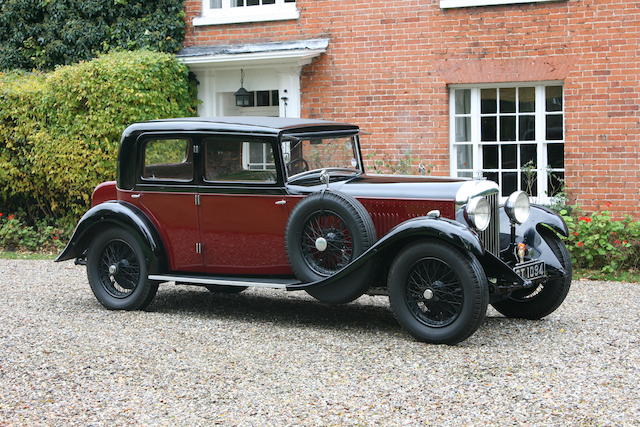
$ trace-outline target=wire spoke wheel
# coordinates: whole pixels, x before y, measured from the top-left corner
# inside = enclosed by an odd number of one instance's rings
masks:
[[[425,257],[414,263],[408,275],[405,296],[407,306],[415,318],[426,326],[440,328],[452,324],[460,315],[463,309],[464,295],[463,287],[456,273],[449,264],[435,257]]]
[[[119,239],[114,239],[105,244],[99,256],[98,274],[100,283],[107,293],[116,298],[125,298],[134,292],[140,280],[140,266],[136,255],[132,247],[126,241]]]
[[[301,249],[304,261],[315,272],[323,276],[328,276],[338,271],[350,263],[353,258],[354,245],[351,233],[342,217],[335,212],[324,210],[312,214],[306,220],[302,229]]]

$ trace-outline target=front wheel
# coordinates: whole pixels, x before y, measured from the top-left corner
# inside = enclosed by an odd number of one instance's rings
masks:
[[[87,254],[87,273],[89,282],[94,295],[102,305],[111,310],[135,310],[144,309],[153,299],[158,289],[158,284],[147,279],[147,265],[142,247],[133,234],[123,229],[117,228],[110,228],[99,234],[90,244]]]
[[[471,336],[478,328],[485,317],[489,298],[487,280],[483,270],[477,259],[471,254],[464,254],[449,244],[429,241],[415,243],[405,248],[394,261],[389,272],[388,284],[390,305],[394,315],[400,324],[418,340],[431,343],[456,344]]]
[[[558,275],[549,278],[546,282],[539,284],[536,288],[514,291],[506,299],[492,304],[496,310],[507,317],[528,319],[535,320],[540,319],[550,314],[560,306],[568,294],[572,279],[572,266],[569,253],[564,244],[557,235],[550,230],[544,229],[540,234],[558,259],[566,273],[562,276]]]

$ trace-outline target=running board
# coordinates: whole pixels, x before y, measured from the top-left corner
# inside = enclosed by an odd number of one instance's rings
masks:
[[[288,285],[300,284],[299,280],[291,279],[270,278],[238,277],[212,276],[198,276],[186,275],[168,274],[166,275],[149,275],[147,279],[157,281],[171,281],[198,284],[207,285],[216,285],[233,286],[252,287],[281,289],[287,289]]]

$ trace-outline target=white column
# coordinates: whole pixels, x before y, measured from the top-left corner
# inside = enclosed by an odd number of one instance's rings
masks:
[[[285,68],[278,71],[280,105],[280,117],[300,118],[301,110],[300,76],[301,71],[301,67],[299,66],[289,68]],[[286,97],[286,101],[281,98]]]
[[[194,71],[199,82],[198,89],[198,97],[202,102],[198,107],[198,115],[201,117],[209,117],[216,116],[217,110],[217,102],[215,78],[215,72],[210,69],[200,70]]]

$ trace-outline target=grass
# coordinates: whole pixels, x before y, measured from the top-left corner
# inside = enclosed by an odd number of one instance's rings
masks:
[[[605,280],[606,281],[631,282],[640,283],[640,271],[637,270],[621,271],[613,273],[604,273],[598,270],[576,269],[573,275],[574,279]]]
[[[0,251],[0,259],[15,259],[38,260],[54,260],[57,254],[52,254],[32,252],[20,252],[4,251]]]

